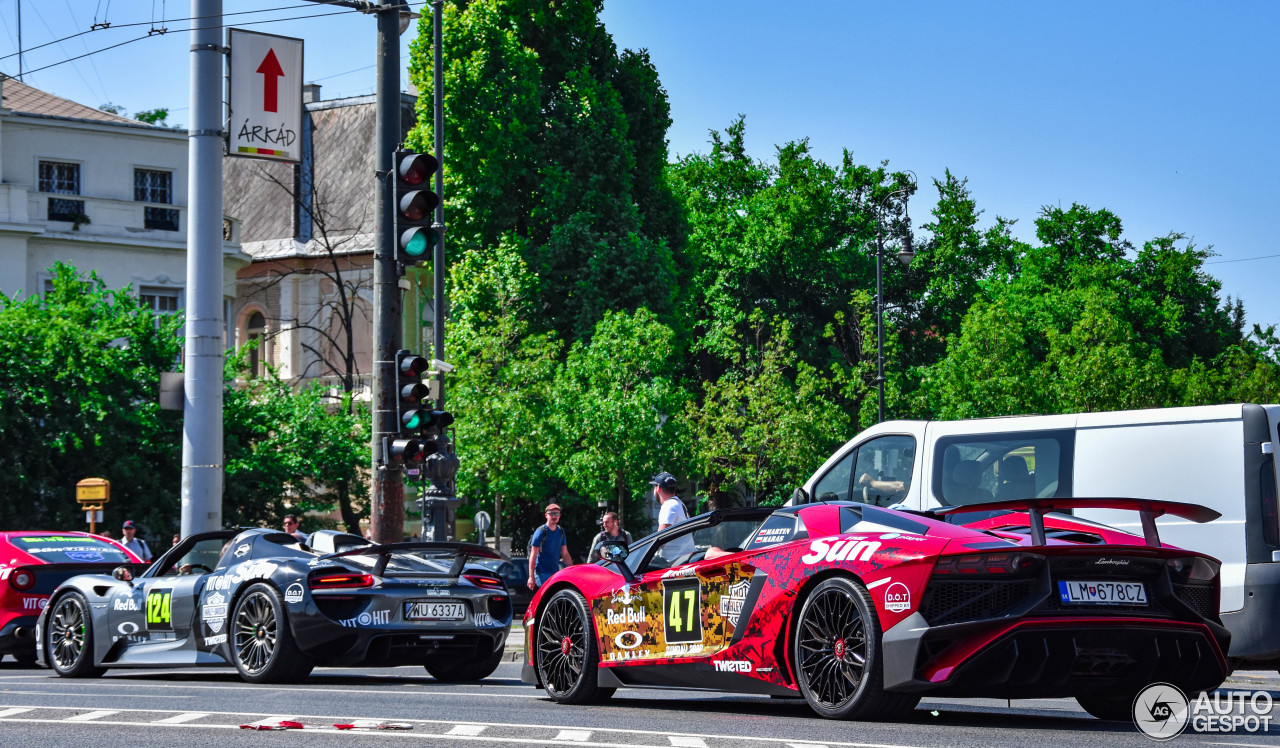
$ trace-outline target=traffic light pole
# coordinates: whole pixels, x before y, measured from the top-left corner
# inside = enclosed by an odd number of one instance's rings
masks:
[[[374,308],[375,322],[372,437],[373,477],[370,525],[373,541],[380,543],[399,542],[404,534],[404,490],[401,471],[391,466],[383,450],[389,439],[398,432],[395,384],[397,380],[395,368],[396,351],[401,348],[401,307],[396,260],[395,205],[391,185],[395,151],[400,142],[399,47],[399,12],[403,2],[393,2],[377,6],[377,78],[375,128],[377,226],[374,251]]]
[[[443,149],[444,127],[443,105],[442,22],[443,0],[432,0],[433,18],[433,140],[435,159],[440,166],[435,175],[435,192],[440,197],[433,226],[438,236],[433,255],[433,350],[435,360],[445,361],[444,342],[446,312],[445,287],[445,232],[443,181]],[[421,508],[423,521],[422,538],[440,541],[456,539],[455,512],[460,502],[456,497],[456,477],[459,461],[446,432],[442,428],[437,440],[438,452],[428,458],[423,470],[431,485],[421,498]],[[437,394],[436,410],[445,410],[445,371],[436,370]]]

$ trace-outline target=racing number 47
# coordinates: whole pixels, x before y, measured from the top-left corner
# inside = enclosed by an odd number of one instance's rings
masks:
[[[663,581],[664,598],[663,617],[666,643],[689,643],[702,641],[702,619],[700,605],[700,580],[696,578]]]

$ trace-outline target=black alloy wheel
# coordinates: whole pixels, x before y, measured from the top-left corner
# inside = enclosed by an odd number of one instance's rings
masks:
[[[574,590],[565,589],[556,593],[546,605],[537,621],[535,632],[536,645],[535,662],[539,677],[547,694],[557,702],[571,704],[590,703],[610,698],[616,689],[600,687],[597,682],[598,664],[598,648],[584,598]]]
[[[93,666],[92,625],[89,607],[84,597],[79,592],[71,592],[57,599],[46,619],[45,638],[46,654],[50,665],[60,676],[79,678],[101,676],[105,669]]]
[[[250,587],[236,603],[230,628],[233,660],[244,681],[258,683],[277,683],[300,679],[310,673],[314,663],[297,649],[289,630],[282,601],[278,592],[268,584],[258,583]]]
[[[809,706],[821,716],[840,719],[887,720],[899,718],[911,712],[919,700],[919,695],[888,693],[883,689],[883,655],[880,626],[869,595],[863,586],[848,577],[833,577],[821,582],[806,599],[794,628],[794,657],[796,681]]]

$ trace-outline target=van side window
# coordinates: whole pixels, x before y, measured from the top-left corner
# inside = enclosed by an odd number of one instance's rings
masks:
[[[813,493],[813,501],[846,501],[850,499],[851,470],[856,456],[856,449],[847,455],[828,471],[816,484]]]
[[[891,435],[874,439],[859,446],[852,474],[852,501],[881,506],[888,506],[902,501],[910,488],[914,463],[915,439],[908,435]]]
[[[1071,483],[1074,433],[1070,430],[944,437],[937,441],[934,461],[941,467],[934,471],[933,492],[943,505],[962,505],[1028,498],[1071,497]]]

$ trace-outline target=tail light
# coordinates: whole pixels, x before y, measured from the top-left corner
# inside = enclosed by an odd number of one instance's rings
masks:
[[[1022,575],[1033,572],[1043,562],[1043,557],[1032,554],[1013,552],[973,554],[945,557],[941,558],[934,567],[933,574],[937,576],[994,575],[1007,576]]]
[[[463,574],[464,578],[477,586],[492,589],[505,589],[505,583],[501,578],[479,574]]]
[[[30,589],[34,586],[36,579],[34,573],[28,569],[21,568],[14,571],[10,577],[10,582],[11,586],[20,591],[25,591]]]
[[[374,579],[371,575],[365,574],[325,573],[313,573],[308,580],[310,589],[314,590],[323,589],[340,589],[373,587]]]

